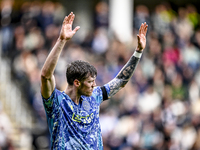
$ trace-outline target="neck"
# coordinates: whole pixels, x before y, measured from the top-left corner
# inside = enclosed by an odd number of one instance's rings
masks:
[[[74,86],[70,86],[68,85],[64,92],[69,96],[72,100],[73,101],[78,105],[80,100],[81,94],[80,96],[77,92],[77,90]]]

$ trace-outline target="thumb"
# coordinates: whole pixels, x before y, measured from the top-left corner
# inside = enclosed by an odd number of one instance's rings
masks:
[[[137,39],[139,43],[140,41],[140,37],[137,33]]]
[[[80,26],[77,26],[73,31],[75,34],[80,28]]]

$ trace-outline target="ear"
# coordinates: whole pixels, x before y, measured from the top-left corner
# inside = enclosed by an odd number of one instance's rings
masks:
[[[74,85],[77,87],[79,87],[81,84],[79,80],[75,79],[74,81]]]

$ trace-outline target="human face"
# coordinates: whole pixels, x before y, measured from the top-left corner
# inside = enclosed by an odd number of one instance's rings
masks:
[[[95,79],[97,78],[95,77],[88,76],[90,77],[86,78],[83,82],[81,82],[80,88],[79,86],[78,92],[80,95],[91,96],[93,91],[93,89],[96,85]]]

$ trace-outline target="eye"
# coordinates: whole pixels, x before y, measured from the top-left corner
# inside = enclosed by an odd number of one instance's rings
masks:
[[[87,82],[92,83],[95,81],[93,80]]]

